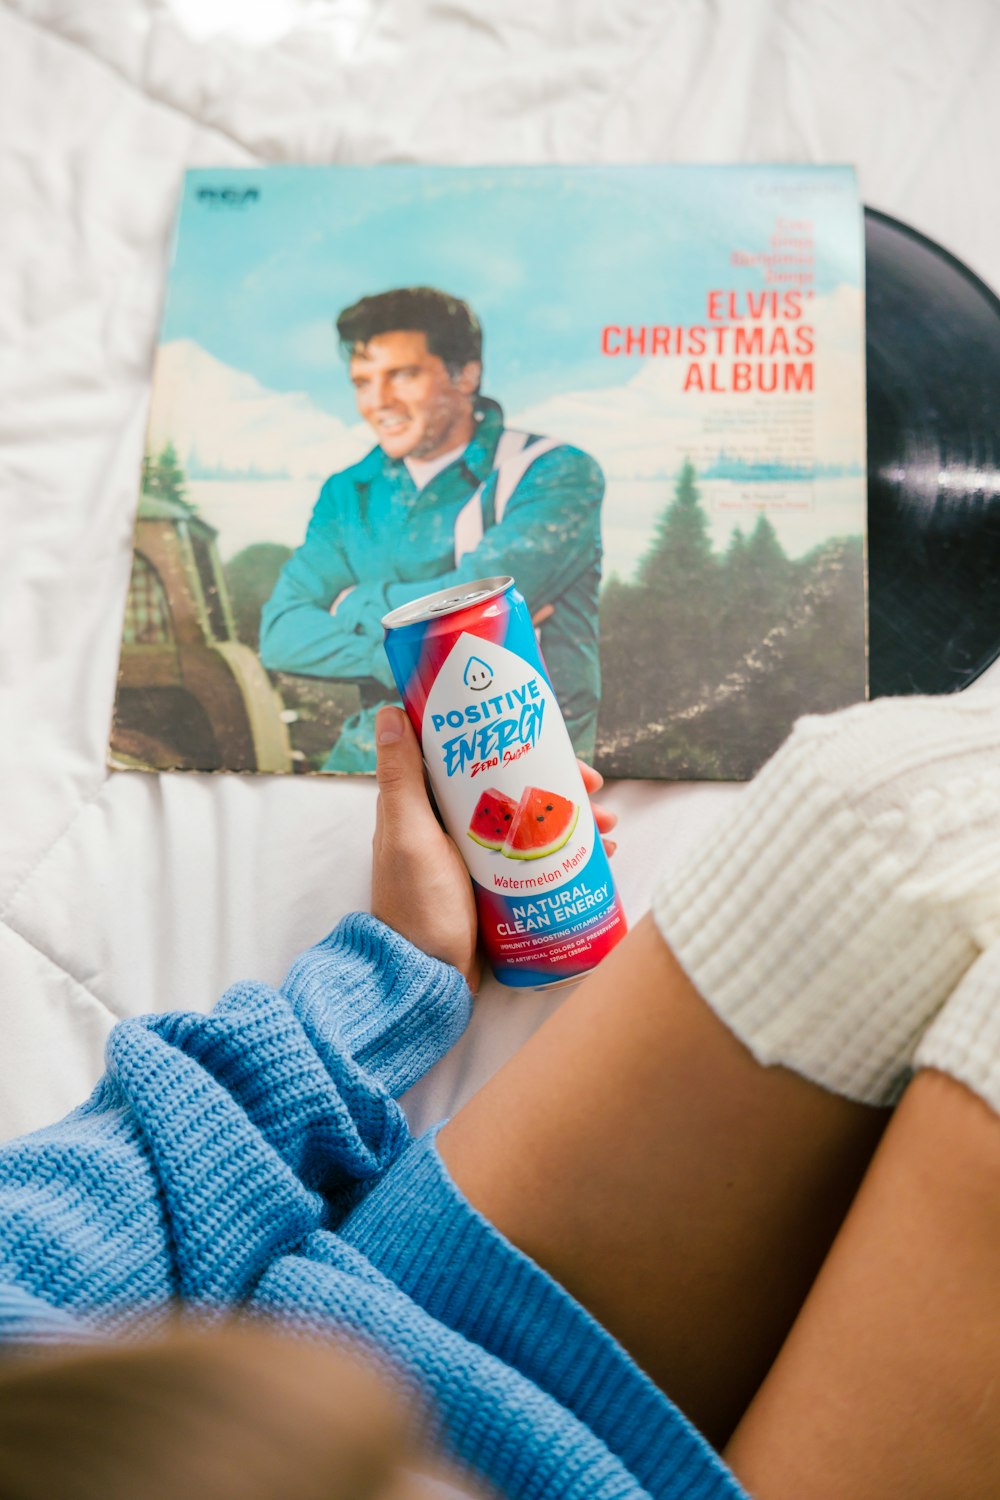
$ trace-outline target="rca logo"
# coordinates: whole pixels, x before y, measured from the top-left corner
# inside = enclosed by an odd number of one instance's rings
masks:
[[[241,208],[258,201],[260,197],[260,191],[257,187],[239,188],[227,187],[223,188],[199,187],[196,195],[198,201],[214,206],[237,207]]]

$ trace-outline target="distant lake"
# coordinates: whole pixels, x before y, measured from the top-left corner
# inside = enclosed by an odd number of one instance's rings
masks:
[[[749,533],[763,509],[774,527],[788,556],[800,557],[831,535],[863,534],[866,520],[866,484],[863,475],[802,481],[753,482],[725,480],[696,481],[701,503],[709,517],[711,541],[716,552],[724,551],[736,526]],[[657,522],[674,496],[673,480],[610,480],[603,507],[604,577],[614,572],[623,580],[630,578],[650,543]]]

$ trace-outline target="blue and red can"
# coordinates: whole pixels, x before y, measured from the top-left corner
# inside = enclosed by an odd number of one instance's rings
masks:
[[[385,616],[385,649],[407,711],[419,738],[434,795],[445,826],[461,852],[473,880],[483,943],[496,977],[506,985],[540,988],[578,978],[594,967],[626,933],[625,918],[571,742],[540,653],[528,608],[509,577],[484,579],[423,597]]]

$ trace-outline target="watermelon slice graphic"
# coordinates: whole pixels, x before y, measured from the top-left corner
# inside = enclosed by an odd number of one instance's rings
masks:
[[[516,800],[491,787],[483,792],[473,813],[467,833],[469,837],[487,849],[502,850],[517,809]]]
[[[547,790],[529,786],[523,791],[512,820],[502,852],[505,857],[522,860],[542,858],[559,850],[567,843],[577,824],[580,809],[571,801]]]

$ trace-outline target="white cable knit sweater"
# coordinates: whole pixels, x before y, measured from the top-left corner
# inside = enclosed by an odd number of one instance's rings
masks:
[[[761,1062],[786,1064],[830,1089],[873,1104],[894,1101],[915,1065],[940,1067],[961,1077],[1000,1109],[1000,699],[991,693],[960,696],[883,699],[827,716],[800,719],[789,739],[740,797],[732,813],[679,872],[661,881],[652,908],[660,929],[704,998]]]

